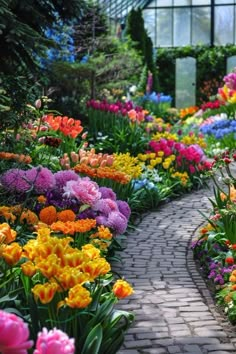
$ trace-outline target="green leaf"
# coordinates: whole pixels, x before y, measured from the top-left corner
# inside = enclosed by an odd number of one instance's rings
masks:
[[[82,354],[98,354],[100,350],[100,347],[102,342],[103,336],[103,332],[101,324],[99,323],[90,331],[87,337],[82,350],[81,353]]]

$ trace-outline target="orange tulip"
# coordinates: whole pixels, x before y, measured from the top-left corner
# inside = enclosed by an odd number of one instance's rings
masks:
[[[11,266],[16,264],[20,259],[22,255],[22,248],[18,243],[14,242],[9,245],[6,245],[3,250],[2,255],[7,264],[11,265]]]
[[[65,302],[69,307],[74,308],[84,308],[88,306],[91,303],[92,299],[90,295],[90,292],[81,285],[79,284],[69,290],[69,293],[67,298],[65,298]]]
[[[132,294],[133,293],[133,289],[130,285],[130,284],[123,280],[120,279],[116,281],[116,282],[113,286],[113,292],[117,298],[121,299],[126,297]]]
[[[33,295],[34,293],[35,300],[40,300],[42,304],[46,304],[52,301],[53,298],[59,287],[59,285],[55,283],[47,283],[43,284],[36,284],[32,289]]]

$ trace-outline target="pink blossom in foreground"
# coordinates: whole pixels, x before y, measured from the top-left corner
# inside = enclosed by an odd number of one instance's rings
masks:
[[[5,354],[26,354],[28,353],[27,349],[31,348],[34,342],[28,339],[29,335],[29,331],[28,326],[22,319],[14,314],[10,313],[0,310],[0,353]]]
[[[79,200],[81,203],[86,204],[92,206],[101,198],[101,194],[98,187],[97,183],[94,182],[85,178],[84,178],[77,181],[68,181],[63,189],[64,189],[64,197],[68,197],[69,198],[73,197]]]
[[[36,344],[36,348],[33,353],[34,354],[73,354],[75,353],[75,349],[74,338],[69,338],[66,333],[62,332],[62,331],[55,328],[48,331],[45,327],[41,330],[43,331],[38,333],[38,338]]]

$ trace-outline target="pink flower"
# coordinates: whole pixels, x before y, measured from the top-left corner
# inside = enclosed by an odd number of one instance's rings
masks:
[[[128,222],[128,221],[125,216],[121,213],[117,211],[112,211],[108,216],[107,225],[113,229],[117,234],[123,234],[126,230]]]
[[[42,332],[38,332],[38,338],[36,344],[36,348],[33,353],[34,354],[74,354],[75,352],[74,338],[69,338],[66,333],[62,332],[62,331],[55,328],[49,331],[45,328],[43,328]]]
[[[34,342],[28,339],[29,335],[29,331],[28,326],[22,319],[18,317],[14,314],[10,313],[0,310],[0,352],[3,354],[27,354],[27,349],[31,348]]]
[[[77,199],[82,203],[92,206],[101,198],[101,194],[98,187],[97,183],[90,180],[84,178],[77,181],[68,181],[63,189],[64,189],[64,193],[63,196],[68,198],[73,197]]]

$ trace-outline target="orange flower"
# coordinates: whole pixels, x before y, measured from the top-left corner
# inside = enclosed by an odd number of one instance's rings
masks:
[[[235,284],[231,286],[231,289],[235,291],[236,289],[236,284]]]
[[[22,154],[17,154],[6,152],[0,152],[0,159],[11,160],[15,160],[19,162],[28,164],[32,162],[32,160],[30,156]]]
[[[53,206],[49,206],[44,208],[40,211],[39,216],[40,220],[44,223],[48,225],[50,225],[56,221],[57,219],[57,212],[55,207]]]
[[[51,254],[45,259],[40,262],[37,263],[36,267],[43,275],[44,276],[49,279],[57,275],[60,269],[59,262],[60,264],[60,259],[55,255],[57,254]]]
[[[77,267],[81,265],[84,262],[89,260],[88,256],[86,256],[83,252],[79,250],[75,250],[75,251],[71,253],[67,253],[63,255],[62,254],[61,265],[64,266]]]
[[[16,217],[12,212],[11,208],[6,206],[1,206],[0,209],[0,216],[2,216],[6,219],[11,221],[15,221]]]
[[[58,221],[54,223],[51,225],[51,229],[54,231],[61,232],[64,234],[68,234],[72,235],[77,232],[82,233],[90,231],[90,230],[96,226],[96,220],[94,219],[83,219],[75,221],[70,221],[64,222]]]
[[[10,224],[5,223],[1,223],[3,224],[0,224],[0,244],[3,243],[9,244],[10,243],[15,240],[16,236],[16,231],[12,230],[9,225]]]
[[[82,246],[82,250],[84,254],[90,258],[90,260],[92,260],[100,257],[100,250],[98,249],[94,246],[90,244],[85,244],[87,245]]]
[[[78,284],[69,290],[69,293],[67,298],[65,298],[65,302],[69,307],[74,308],[84,308],[88,306],[91,303],[92,299],[90,295],[90,292],[86,289],[80,284]]]
[[[62,211],[57,213],[57,216],[58,220],[63,222],[70,221],[75,221],[76,216],[74,212],[71,210],[64,210]]]
[[[83,272],[76,268],[73,268],[66,266],[59,272],[56,278],[61,287],[65,290],[72,288],[76,285],[78,284],[82,284],[88,281],[89,281],[89,275]]]
[[[81,122],[80,120],[76,120],[72,118],[68,118],[67,116],[58,116],[54,117],[53,115],[48,115],[45,120],[50,126],[53,130],[57,131],[58,130],[62,132],[65,136],[69,136],[74,139],[83,131],[83,127],[81,126]]]
[[[100,226],[98,226],[98,232],[94,234],[93,234],[89,237],[93,238],[97,238],[96,237],[107,240],[111,240],[112,238],[112,234],[109,229],[109,228],[102,225]]]
[[[42,204],[45,204],[46,200],[47,200],[45,196],[41,195],[39,197],[38,195],[37,201]]]
[[[230,282],[235,283],[236,281],[236,276],[231,274],[230,278],[229,279]]]
[[[130,284],[123,280],[120,279],[116,281],[116,282],[113,286],[113,292],[117,298],[121,299],[126,297],[132,294],[133,293],[133,289],[130,285]]]
[[[32,289],[32,291],[34,295],[36,302],[38,299],[40,300],[42,304],[46,304],[52,301],[53,298],[56,292],[58,291],[59,285],[55,283],[46,283],[42,284],[36,284]]]
[[[22,223],[26,222],[29,225],[34,225],[38,223],[38,219],[37,215],[33,212],[29,210],[24,210],[21,215],[20,218],[20,222]]]
[[[18,263],[22,255],[22,248],[18,243],[14,242],[9,245],[6,245],[3,250],[2,255],[7,264],[12,266]]]
[[[21,267],[23,274],[29,277],[31,277],[36,273],[36,269],[34,263],[30,261],[26,261],[25,263],[21,264]]]

